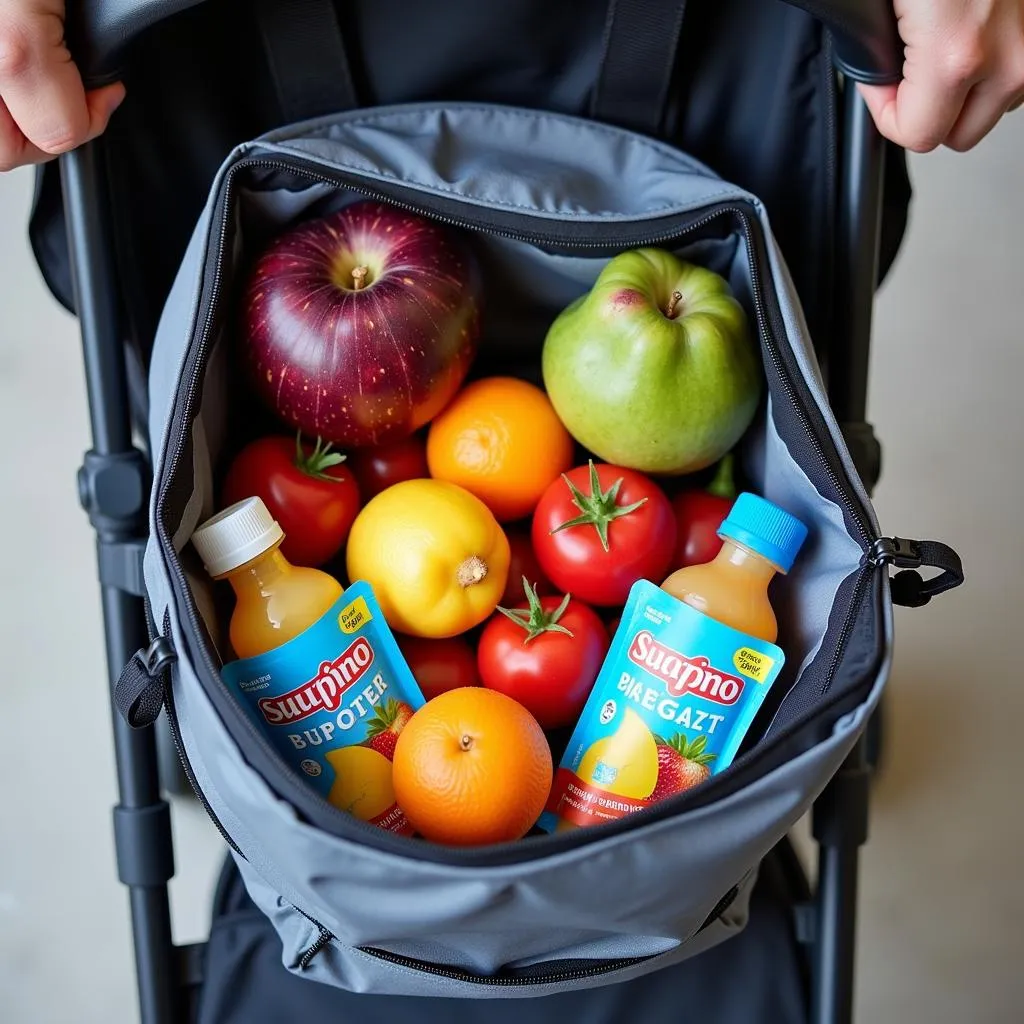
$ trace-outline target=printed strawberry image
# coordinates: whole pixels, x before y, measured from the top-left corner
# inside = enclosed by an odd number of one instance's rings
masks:
[[[702,735],[689,742],[684,734],[677,734],[669,740],[657,736],[658,773],[657,781],[649,799],[653,802],[695,787],[708,779],[711,773],[710,766],[717,755],[705,753],[706,737]]]
[[[413,708],[404,702],[390,698],[377,708],[374,717],[368,721],[368,736],[366,745],[380,753],[389,760],[393,760],[398,735],[413,715]]]

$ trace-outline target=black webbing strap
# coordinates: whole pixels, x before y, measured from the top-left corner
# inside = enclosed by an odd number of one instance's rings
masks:
[[[891,580],[891,596],[895,604],[907,607],[919,607],[928,603],[932,597],[959,586],[964,582],[964,573],[960,557],[952,548],[940,542],[932,541],[912,541],[897,537],[887,538],[883,537],[875,542],[872,555],[875,564],[886,564],[901,569]],[[941,571],[927,580],[917,570],[922,567],[934,568]]]
[[[610,0],[604,35],[603,55],[591,107],[591,115],[594,119],[653,136],[659,135],[674,70],[686,5],[684,0]]]
[[[358,101],[335,7],[331,0],[256,0],[255,7],[271,73],[285,123],[292,123],[358,107]]]

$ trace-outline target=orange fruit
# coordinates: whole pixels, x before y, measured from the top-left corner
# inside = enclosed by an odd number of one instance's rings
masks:
[[[431,476],[458,484],[484,502],[499,521],[506,522],[529,516],[547,487],[573,465],[574,443],[544,391],[531,383],[511,377],[489,377],[468,384],[432,422],[427,439],[427,460]]]
[[[549,797],[553,774],[552,756],[544,734],[535,718],[520,703],[499,692],[477,687],[464,687],[442,693],[417,710],[400,733],[394,754],[392,779],[397,803],[417,832],[430,841],[455,846],[482,845],[522,838],[537,821]]]

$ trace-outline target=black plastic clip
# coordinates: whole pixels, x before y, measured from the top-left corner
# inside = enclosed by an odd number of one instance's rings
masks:
[[[920,607],[925,605],[936,595],[961,585],[965,578],[960,558],[954,550],[945,544],[934,541],[914,541],[896,537],[891,538],[881,537],[873,544],[869,560],[877,567],[892,565],[902,569],[891,579],[891,593],[894,604],[909,607]],[[940,569],[940,574],[925,580],[917,570],[923,566]]]
[[[881,537],[872,545],[871,561],[877,566],[890,564],[902,568],[919,568],[923,564],[921,552],[916,542],[897,537],[890,538]]]
[[[140,728],[151,725],[155,722],[163,706],[167,682],[167,671],[178,658],[168,637],[158,635],[147,648],[136,652],[122,671],[115,688],[114,696],[116,707],[131,727]]]

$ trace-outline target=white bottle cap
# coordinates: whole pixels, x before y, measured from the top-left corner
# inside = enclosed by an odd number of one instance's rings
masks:
[[[218,513],[197,528],[191,539],[209,574],[216,577],[239,567],[267,551],[284,538],[282,529],[259,496],[243,500]]]

